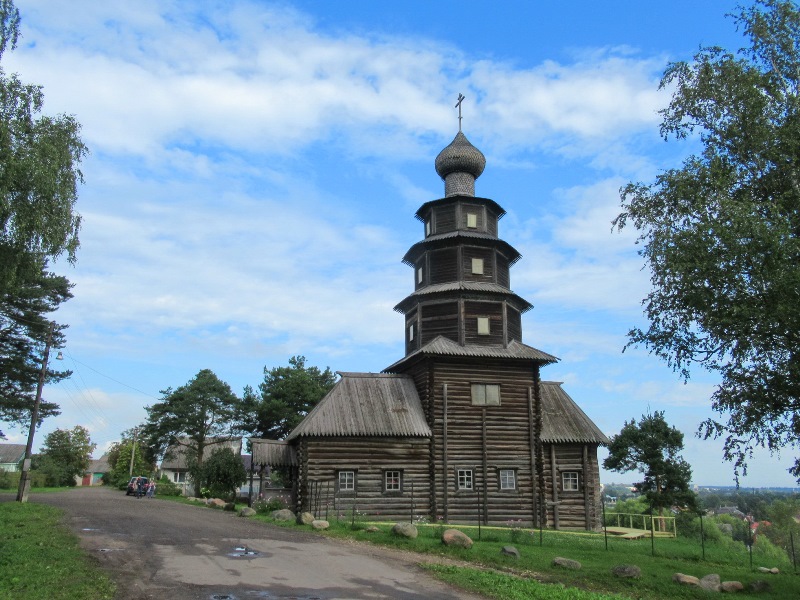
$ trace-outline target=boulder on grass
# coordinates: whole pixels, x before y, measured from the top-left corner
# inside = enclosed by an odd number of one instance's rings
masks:
[[[373,525],[368,527],[365,530],[366,533],[374,533],[379,532],[381,531],[379,527]]]
[[[316,519],[311,522],[311,527],[316,530],[327,530],[330,526],[329,522],[325,520],[316,520]]]
[[[582,567],[581,563],[578,561],[562,557],[555,557],[552,562],[552,565],[573,570],[580,570]]]
[[[626,564],[623,564],[612,567],[611,571],[614,576],[621,578],[635,578],[637,579],[641,577],[641,570],[638,566],[634,565]]]
[[[762,580],[758,580],[751,582],[748,586],[749,591],[755,593],[760,593],[767,592],[771,591],[771,586],[769,582]]]
[[[717,592],[720,591],[721,580],[719,574],[709,574],[700,579],[699,585],[704,590]]]
[[[673,581],[682,585],[695,586],[699,587],[700,583],[699,578],[692,576],[680,573],[675,573],[673,576]]]
[[[220,508],[224,508],[226,504],[227,503],[223,500],[218,498],[212,498],[214,499],[209,499],[207,502],[208,505]]]
[[[720,584],[720,591],[727,593],[733,593],[743,591],[744,587],[742,583],[738,581],[725,581]]]
[[[238,513],[240,517],[249,517],[253,516],[257,514],[257,511],[249,507],[244,507]]]
[[[500,551],[501,555],[509,556],[519,560],[520,557],[520,553],[515,547],[511,546],[503,546]]]
[[[310,525],[315,519],[314,515],[309,512],[301,512],[297,517],[297,524],[302,525]]]
[[[295,519],[295,514],[291,510],[287,509],[282,509],[273,511],[271,515],[274,520],[279,521],[290,521]]]
[[[448,529],[443,532],[441,539],[443,544],[450,546],[460,547],[462,548],[469,549],[473,546],[473,541],[471,538],[461,531],[456,529]]]
[[[228,502],[224,504],[223,510],[226,511],[231,512],[235,512],[236,508],[235,503],[229,502]]]
[[[394,525],[391,530],[393,534],[402,537],[413,539],[418,536],[418,531],[415,525],[411,523],[407,522],[402,522]]]

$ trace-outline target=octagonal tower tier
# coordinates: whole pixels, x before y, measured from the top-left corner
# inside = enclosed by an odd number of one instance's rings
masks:
[[[422,205],[415,216],[424,223],[424,239],[412,246],[402,260],[414,268],[415,290],[394,308],[405,315],[405,350],[407,356],[441,336],[463,347],[474,346],[507,348],[513,341],[522,342],[521,315],[533,306],[510,290],[510,268],[521,256],[509,243],[498,238],[498,221],[506,213],[495,201],[474,196],[475,181],[483,171],[486,162],[483,154],[459,131],[451,144],[441,151],[436,160],[436,170],[445,183],[445,197]]]

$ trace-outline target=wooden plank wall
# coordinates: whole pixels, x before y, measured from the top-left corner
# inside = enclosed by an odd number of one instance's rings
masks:
[[[326,482],[337,482],[338,470],[352,470],[356,472],[356,493],[337,493],[335,498],[337,512],[348,513],[354,505],[357,511],[371,518],[382,520],[409,520],[411,512],[412,488],[416,514],[426,518],[430,513],[430,479],[429,474],[430,440],[426,438],[327,437],[304,440],[306,458],[301,496],[306,500],[302,510],[308,510],[310,501],[310,481],[323,490],[329,489]],[[387,493],[383,492],[383,472],[388,469],[402,471],[402,493]]]

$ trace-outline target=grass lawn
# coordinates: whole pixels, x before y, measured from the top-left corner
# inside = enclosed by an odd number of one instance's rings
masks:
[[[34,503],[2,502],[0,506],[0,600],[99,600],[112,599],[115,591],[114,584],[84,553],[79,546],[77,537],[60,523],[63,513],[56,508]]]

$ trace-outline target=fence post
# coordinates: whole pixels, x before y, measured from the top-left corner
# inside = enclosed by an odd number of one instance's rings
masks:
[[[608,538],[607,534],[606,515],[605,498],[603,497],[602,505],[603,523],[604,539],[605,545],[605,549],[608,550]]]
[[[700,523],[701,542],[702,552],[702,560],[705,560],[705,546],[704,541],[705,541],[703,521],[703,513],[701,512],[699,513]]]
[[[796,558],[795,549],[794,545],[793,532],[790,532],[790,542],[792,554],[792,560],[795,573],[797,572],[797,565]]]

